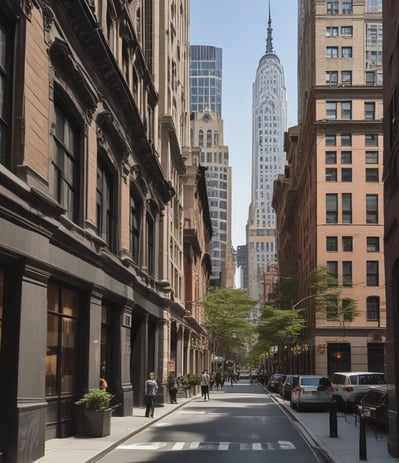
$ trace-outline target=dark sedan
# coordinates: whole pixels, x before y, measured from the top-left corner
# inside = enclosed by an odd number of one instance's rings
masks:
[[[278,392],[278,389],[280,381],[283,376],[282,374],[273,374],[270,378],[268,382],[267,387],[271,392]]]
[[[364,418],[367,423],[374,424],[381,427],[386,428],[388,420],[387,413],[388,406],[387,401],[388,395],[387,391],[387,387],[380,387],[370,388],[365,395],[361,400],[358,407],[360,416]]]

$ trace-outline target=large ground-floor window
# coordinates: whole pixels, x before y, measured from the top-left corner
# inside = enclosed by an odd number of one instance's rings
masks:
[[[79,306],[79,293],[71,289],[49,282],[48,291],[48,314],[46,366],[45,382],[46,388],[46,395],[48,402],[48,410],[47,423],[50,428],[56,429],[55,433],[58,438],[73,433],[72,424],[73,403],[76,397],[78,378],[78,351],[79,347],[78,338]]]

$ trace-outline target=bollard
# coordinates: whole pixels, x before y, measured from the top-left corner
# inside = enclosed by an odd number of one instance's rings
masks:
[[[359,443],[359,461],[363,461],[367,460],[367,454],[366,433],[366,423],[364,418],[361,414],[360,417],[360,422]]]
[[[337,402],[334,400],[331,404],[329,412],[329,416],[330,434],[330,438],[336,438],[338,437],[337,426]]]

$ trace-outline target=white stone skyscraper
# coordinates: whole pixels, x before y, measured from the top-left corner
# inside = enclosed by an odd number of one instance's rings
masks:
[[[283,66],[273,49],[270,4],[265,54],[260,59],[253,88],[252,127],[252,169],[251,202],[247,227],[248,275],[248,294],[263,303],[263,290],[264,274],[267,270],[269,265],[276,262],[276,219],[272,204],[274,182],[279,174],[283,172],[285,163],[284,144],[284,134],[287,129],[287,100]]]

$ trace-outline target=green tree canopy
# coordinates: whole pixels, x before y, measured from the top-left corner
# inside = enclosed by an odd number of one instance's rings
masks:
[[[205,327],[208,331],[210,339],[211,348],[214,352],[227,358],[232,354],[239,352],[247,342],[249,342],[254,332],[253,326],[249,323],[248,318],[250,311],[254,308],[256,301],[248,296],[243,291],[236,289],[214,289],[209,293],[204,302],[205,310]]]

